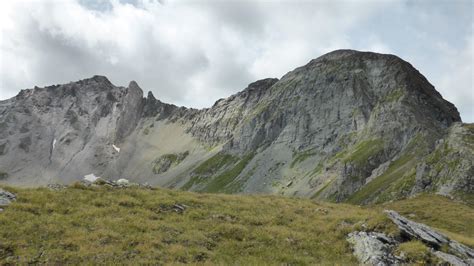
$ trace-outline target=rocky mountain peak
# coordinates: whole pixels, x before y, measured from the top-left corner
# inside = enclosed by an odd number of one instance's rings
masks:
[[[104,89],[110,88],[114,86],[106,76],[98,75],[91,76],[93,77],[83,79],[75,82],[71,82],[68,84],[61,85],[49,86],[52,88],[60,86],[75,87],[81,87],[81,90],[87,90],[87,88],[95,88],[100,87]]]
[[[450,130],[453,124],[460,121],[459,113],[454,105],[444,100],[427,79],[411,65],[396,56],[350,50],[338,50],[312,60],[306,65],[289,72],[280,79],[268,78],[251,83],[243,90],[227,98],[218,100],[212,107],[199,110],[162,103],[150,91],[145,99],[142,90],[134,80],[126,87],[115,87],[106,77],[98,76],[76,82],[23,91],[16,97],[0,103],[0,172],[6,173],[8,182],[20,184],[69,183],[91,174],[112,179],[126,178],[136,182],[200,191],[238,193],[275,193],[361,203],[387,200],[427,190],[451,193],[469,190],[470,184],[467,178],[473,166],[458,158],[455,145],[446,150],[453,162],[448,165],[431,161],[426,157],[436,150],[445,151],[444,147],[437,144],[441,139],[470,139],[452,137],[453,132],[472,132],[468,130]],[[441,167],[451,167],[457,178],[438,182],[446,172]],[[441,165],[435,172],[429,165]],[[425,166],[418,166],[417,162],[424,162]],[[454,162],[462,162],[462,166],[456,166]]]
[[[96,83],[107,84],[111,84],[111,83],[107,77],[102,75],[94,75],[94,76],[88,79],[84,79],[87,80],[92,80],[98,82]]]
[[[128,86],[129,89],[132,90],[137,91],[139,93],[143,94],[143,92],[141,88],[139,86],[136,81],[130,81],[129,85]]]
[[[152,91],[149,91],[147,95],[147,100],[154,101],[152,100],[156,100],[155,96],[153,95]]]
[[[255,90],[263,89],[264,90],[269,88],[277,82],[278,82],[279,79],[275,78],[265,78],[267,79],[263,79],[250,83],[244,91],[248,91]]]
[[[366,52],[362,52],[354,50],[348,49],[338,49],[340,50],[335,50],[331,52],[325,54],[317,58],[312,60],[313,61],[320,60],[318,61],[327,60],[339,60],[346,57],[356,55],[361,55],[364,53],[376,54],[377,53]]]

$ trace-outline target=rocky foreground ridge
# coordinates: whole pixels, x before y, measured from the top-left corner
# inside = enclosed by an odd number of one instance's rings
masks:
[[[400,244],[405,243],[411,240],[418,240],[428,247],[431,253],[438,258],[438,262],[431,261],[427,264],[465,266],[474,264],[474,250],[469,247],[449,238],[426,225],[412,221],[400,215],[396,212],[392,210],[385,211],[388,216],[398,227],[400,231],[400,235],[396,237],[387,236],[386,234],[377,232],[356,231],[349,234],[347,240],[353,245],[353,252],[360,262],[366,265],[405,265],[409,263],[402,254],[396,255],[395,251]]]
[[[338,50],[317,58],[277,79],[263,79],[250,84],[242,91],[225,99],[218,100],[211,108],[197,110],[164,103],[155,98],[151,92],[144,99],[142,89],[133,81],[126,87],[115,86],[105,77],[97,76],[68,84],[22,90],[16,97],[0,102],[0,182],[17,185],[34,186],[56,183],[68,184],[90,175],[115,180],[123,178],[139,183],[197,191],[235,193],[274,193],[357,203],[380,202],[428,191],[459,197],[469,195],[474,189],[473,174],[474,124],[462,124],[456,107],[445,100],[414,67],[396,56],[349,50]]]

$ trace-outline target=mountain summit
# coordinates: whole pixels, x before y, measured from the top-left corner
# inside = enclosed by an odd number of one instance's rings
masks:
[[[456,107],[444,99],[412,65],[396,56],[350,50],[337,50],[322,56],[284,75],[280,80],[272,78],[256,81],[239,93],[217,101],[211,108],[196,110],[163,103],[150,94],[144,99],[142,90],[134,80],[126,87],[115,87],[106,77],[98,76],[67,84],[23,90],[14,98],[0,102],[0,181],[17,185],[34,186],[55,183],[71,183],[90,175],[113,179],[125,178],[154,185],[197,191],[235,193],[274,193],[357,203],[381,202],[425,191],[461,196],[474,190],[473,146],[474,125],[462,124]]]

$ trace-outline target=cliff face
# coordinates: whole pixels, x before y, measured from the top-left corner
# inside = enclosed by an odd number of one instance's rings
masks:
[[[0,170],[5,173],[4,182],[28,185],[37,185],[54,182],[67,183],[80,179],[89,174],[115,179],[122,178],[158,185],[200,191],[237,193],[277,193],[360,203],[386,200],[427,190],[453,194],[458,191],[472,191],[472,185],[454,185],[462,183],[469,184],[473,166],[466,161],[462,167],[450,165],[458,174],[452,179],[446,171],[430,172],[420,163],[439,148],[440,139],[450,138],[453,124],[458,128],[470,128],[459,124],[460,118],[455,106],[446,101],[422,75],[408,63],[395,56],[348,50],[338,50],[322,56],[288,73],[280,79],[266,79],[255,82],[239,93],[218,101],[211,108],[199,110],[185,108],[163,103],[150,94],[144,99],[142,91],[134,81],[126,88],[113,86],[105,77],[96,77],[69,84],[23,91],[14,98],[0,102]],[[472,142],[472,131],[466,130],[467,139]],[[428,179],[432,180],[429,186],[419,185]],[[472,147],[464,151],[472,155]]]
[[[30,185],[42,184],[60,179],[65,182],[73,181],[87,172],[101,171],[107,168],[107,164],[117,156],[115,149],[108,148],[127,137],[134,129],[139,120],[139,115],[143,107],[142,90],[132,83],[128,88],[114,87],[105,77],[95,76],[92,78],[69,84],[23,90],[14,98],[4,101],[0,103],[0,144],[1,148],[0,163],[2,170],[8,174],[8,181],[15,183]]]

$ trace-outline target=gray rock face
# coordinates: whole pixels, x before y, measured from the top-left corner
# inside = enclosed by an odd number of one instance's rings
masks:
[[[474,156],[474,125],[455,123],[449,130],[447,135],[442,139],[438,140],[435,149],[422,162],[417,165],[416,172],[415,186],[413,189],[412,194],[423,191],[436,191],[441,194],[448,195],[455,191],[467,194],[474,192]]]
[[[457,265],[462,266],[474,264],[473,250],[468,247],[450,239],[442,234],[423,224],[412,221],[400,215],[394,211],[385,211],[390,219],[398,226],[402,234],[402,237],[393,238],[377,232],[353,232],[348,235],[347,240],[352,246],[354,254],[362,265],[404,265],[408,263],[407,258],[402,254],[396,257],[395,252],[401,243],[414,239],[420,240],[426,244],[432,253],[441,260],[452,265]],[[448,253],[439,250],[448,247]]]
[[[348,237],[348,241],[352,244],[353,248],[354,255],[357,257],[361,264],[368,265],[401,265],[404,261],[396,257],[393,253],[394,249],[398,243],[393,239],[381,233],[373,232],[351,232]]]
[[[412,221],[400,215],[394,211],[386,211],[389,218],[400,228],[401,232],[411,238],[418,239],[424,242],[433,248],[437,250],[444,246],[449,248],[449,251],[454,254],[448,254],[441,252],[434,253],[439,257],[442,258],[449,262],[462,261],[465,265],[474,263],[474,250],[466,246],[448,238],[448,237],[423,224]]]
[[[30,185],[53,183],[55,177],[61,177],[61,181],[67,183],[80,179],[83,175],[105,169],[108,162],[117,155],[112,145],[120,143],[133,129],[138,121],[136,111],[141,109],[143,105],[142,92],[139,88],[131,86],[127,88],[113,86],[105,77],[95,76],[92,78],[64,85],[26,90],[21,91],[19,95],[12,99],[0,102],[0,124],[3,129],[0,133],[0,140],[5,146],[6,154],[0,157],[0,166],[5,173],[17,173],[11,178],[14,183]]]
[[[432,253],[443,261],[447,262],[450,265],[459,266],[463,266],[472,265],[472,263],[468,264],[459,258],[453,255],[439,251],[436,251]]]
[[[411,237],[419,239],[423,241],[439,248],[444,244],[449,244],[449,239],[445,236],[433,230],[429,227],[423,224],[417,223],[407,219],[394,211],[386,211],[389,217],[402,231],[404,233]]]
[[[98,76],[69,84],[24,90],[14,98],[0,102],[0,170],[6,177],[1,182],[30,186],[57,183],[67,184],[92,174],[110,179],[126,178],[135,182],[144,182],[167,187],[210,188],[214,191],[231,191],[243,193],[275,193],[361,203],[394,198],[391,186],[410,178],[410,190],[403,190],[402,196],[426,190],[456,192],[462,186],[469,192],[471,183],[467,175],[461,174],[460,180],[446,179],[441,186],[415,186],[411,172],[416,166],[410,163],[419,161],[435,149],[436,141],[445,137],[451,124],[461,120],[455,106],[445,100],[421,74],[408,63],[395,56],[348,50],[338,50],[317,58],[278,79],[265,79],[252,83],[244,90],[225,99],[218,100],[211,108],[196,110],[163,103],[150,94],[144,99],[142,91],[134,81],[127,87],[115,87],[104,77]],[[199,180],[200,184],[195,187],[194,170],[211,166],[229,155],[236,159],[230,164],[222,164],[218,174]],[[177,164],[162,159],[164,155],[186,153],[190,154]],[[395,167],[404,171],[395,178],[384,176],[393,172]],[[443,173],[429,176],[434,182],[445,177]],[[164,165],[157,172],[157,161]],[[373,184],[385,184],[378,188]]]

